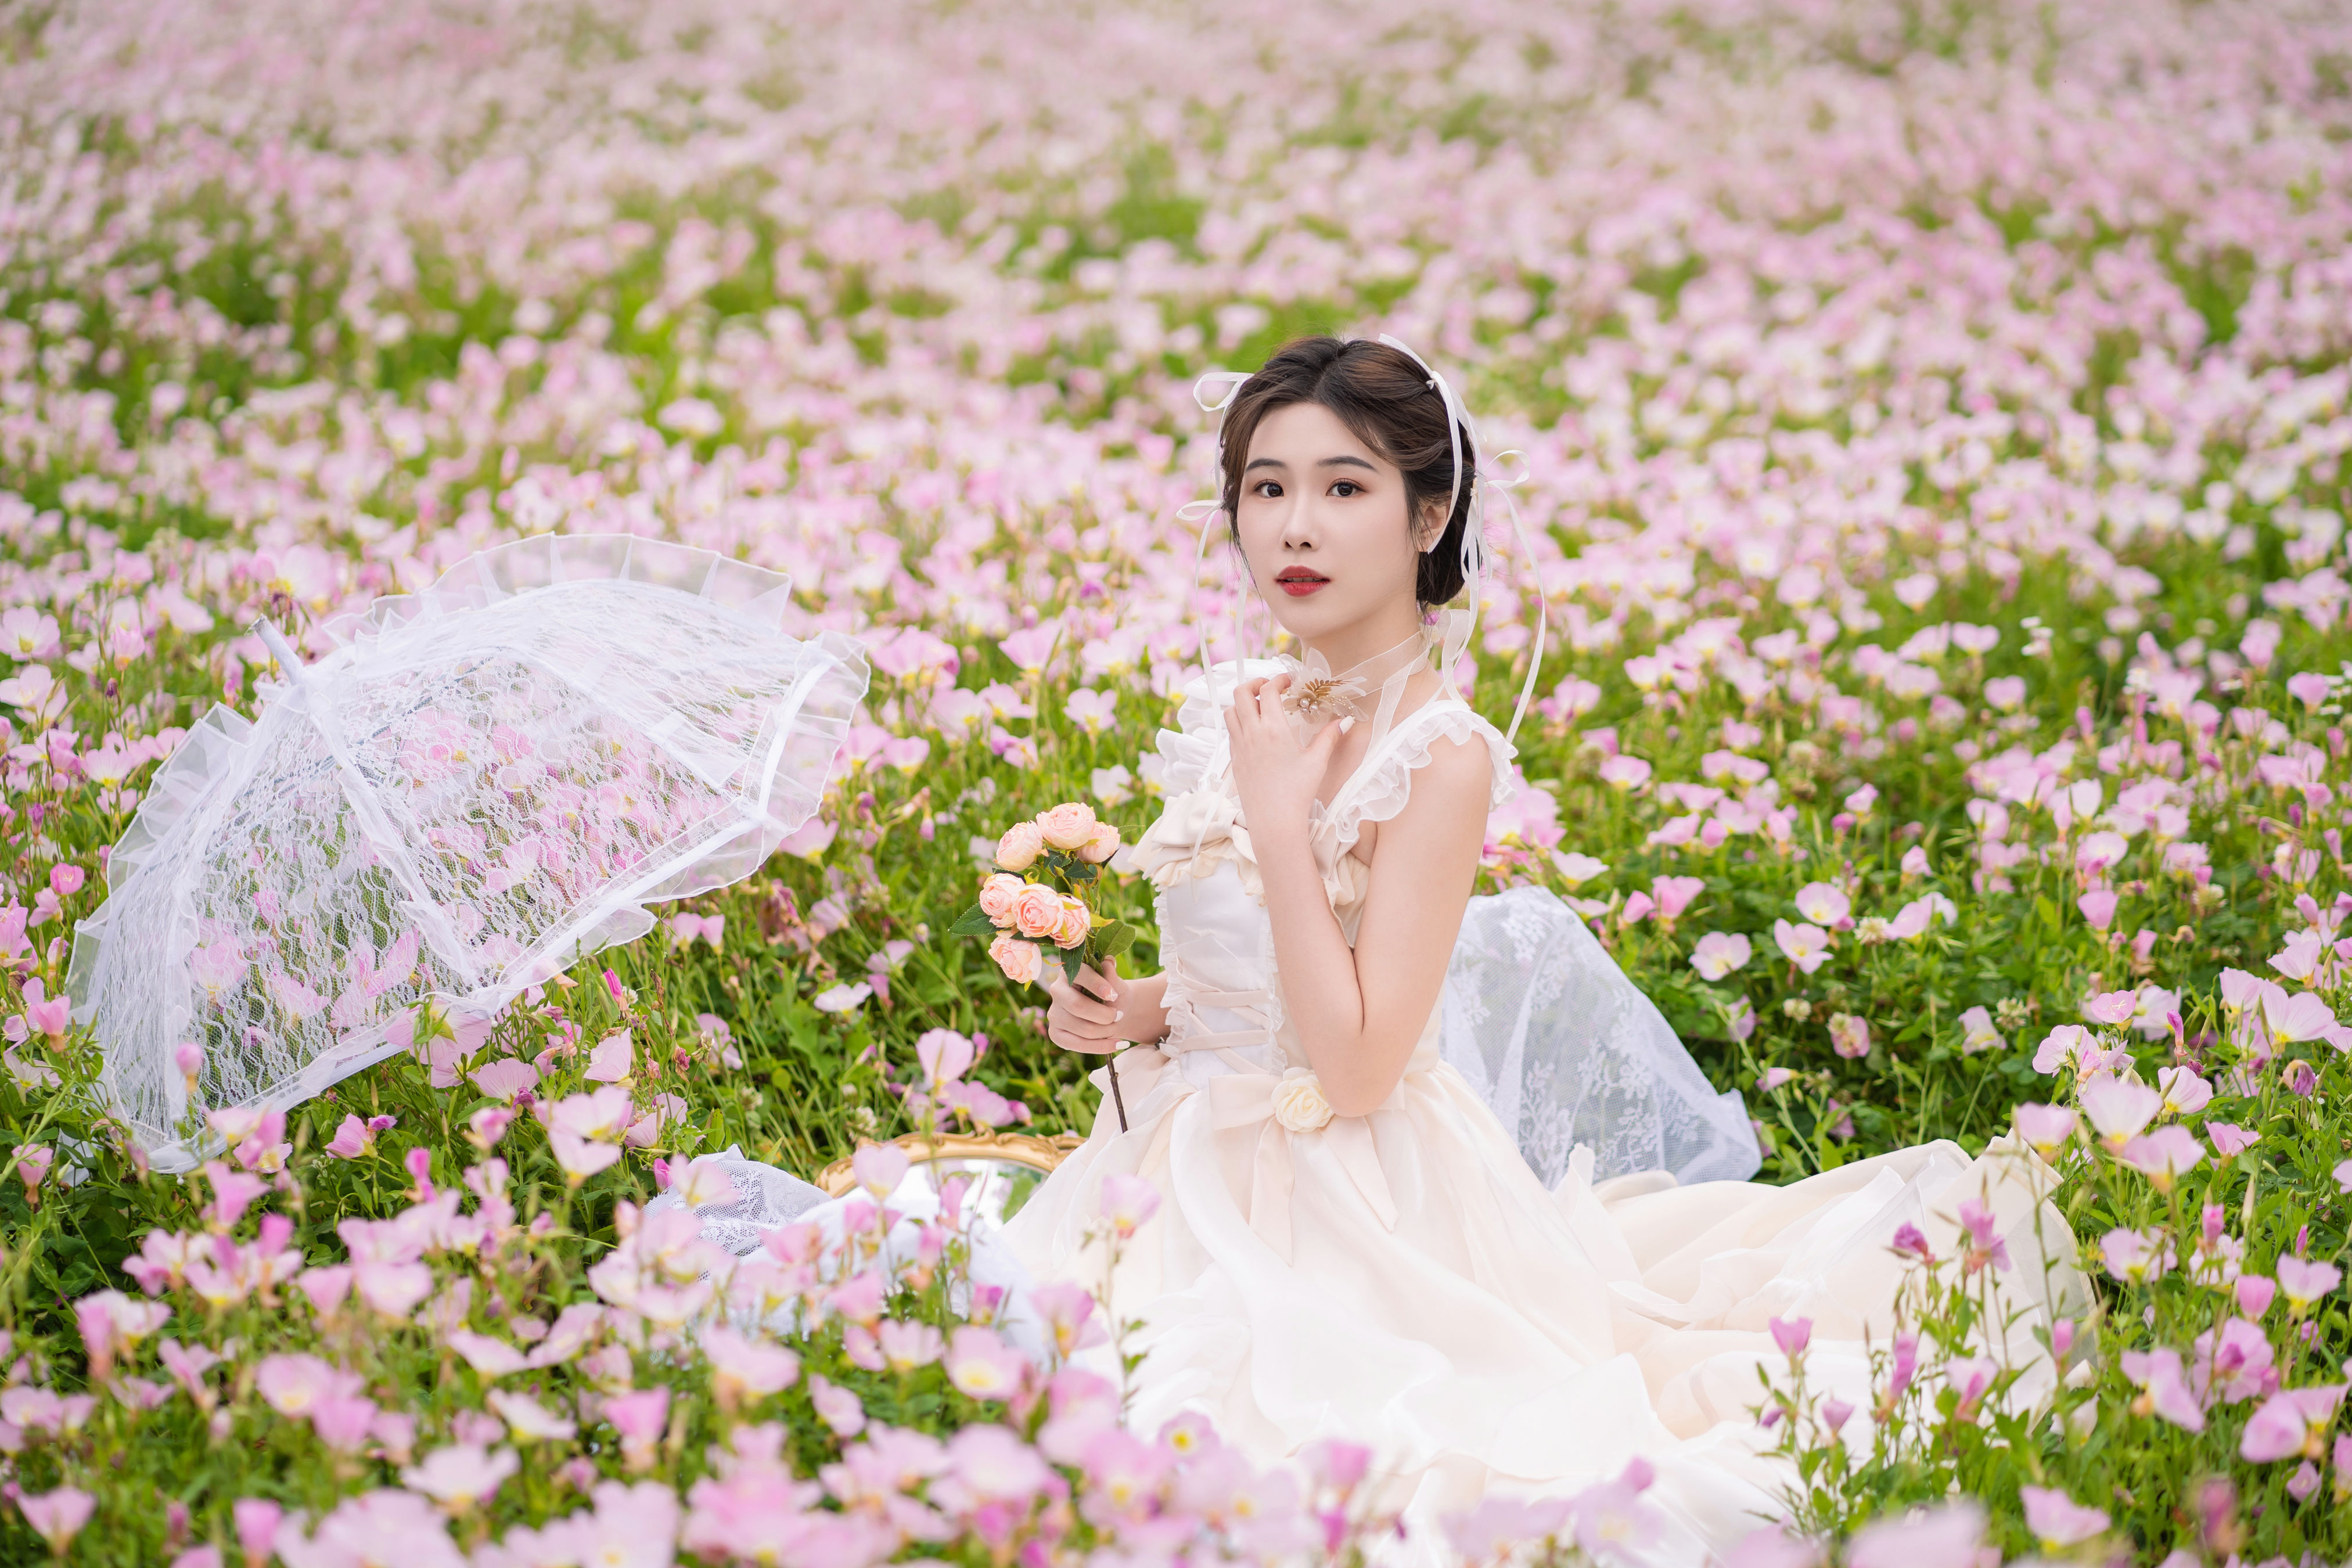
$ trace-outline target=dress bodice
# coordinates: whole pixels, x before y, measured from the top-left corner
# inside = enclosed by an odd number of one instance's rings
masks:
[[[1229,668],[1187,688],[1177,731],[1161,731],[1158,747],[1167,807],[1135,846],[1134,862],[1154,880],[1171,1032],[1161,1047],[1195,1085],[1229,1072],[1280,1076],[1307,1069],[1307,1058],[1287,1019],[1255,853],[1232,777],[1230,742],[1224,725],[1235,679]],[[1310,848],[1344,938],[1353,945],[1370,889],[1370,866],[1354,852],[1367,826],[1396,816],[1409,798],[1412,778],[1441,742],[1483,741],[1494,770],[1490,805],[1508,798],[1510,747],[1498,731],[1447,690],[1392,724],[1327,805],[1318,802],[1309,817]],[[1426,1070],[1438,1061],[1439,1020],[1434,1007],[1405,1070]],[[1263,672],[1244,668],[1243,679]]]

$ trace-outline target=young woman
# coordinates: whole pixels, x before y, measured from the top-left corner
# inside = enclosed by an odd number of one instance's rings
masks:
[[[1150,1179],[1163,1200],[1108,1284],[1116,1311],[1144,1322],[1134,1419],[1142,1432],[1189,1411],[1262,1461],[1328,1436],[1371,1445],[1387,1500],[1424,1524],[1489,1492],[1565,1493],[1648,1459],[1675,1531],[1664,1558],[1705,1562],[1775,1513],[1781,1472],[1759,1452],[1757,1367],[1783,1368],[1768,1320],[1811,1318],[1811,1376],[1868,1408],[1866,1333],[1886,1344],[1900,1268],[1885,1245],[1906,1220],[1948,1252],[1963,1197],[1993,1209],[2015,1264],[2000,1281],[2023,1312],[1994,1351],[2030,1363],[2054,1295],[2080,1289],[2063,1219],[2038,1198],[2032,1154],[2004,1144],[1973,1163],[1949,1142],[1905,1151],[1783,1189],[1729,1182],[1597,1194],[1577,1167],[1548,1192],[1476,1092],[1438,1056],[1440,995],[1475,876],[1487,811],[1506,795],[1511,748],[1431,667],[1433,613],[1461,591],[1476,477],[1470,431],[1431,372],[1394,346],[1321,338],[1292,342],[1243,384],[1224,414],[1222,507],[1256,592],[1307,653],[1296,668],[1221,666],[1187,691],[1177,732],[1162,732],[1166,810],[1133,850],[1157,888],[1163,973],[1136,979],[1093,973],[1055,988],[1048,1033],[1064,1048],[1098,1054],[1141,1043],[1119,1061],[1128,1130],[1108,1115],[1010,1224],[1005,1237],[1036,1276],[1100,1281],[1104,1248],[1088,1240],[1103,1177],[1117,1171]]]

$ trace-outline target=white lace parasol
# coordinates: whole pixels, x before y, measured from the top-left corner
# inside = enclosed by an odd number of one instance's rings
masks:
[[[261,629],[288,675],[251,721],[216,706],[163,769],[108,864],[109,900],[78,929],[68,980],[77,1020],[94,1028],[105,1056],[103,1088],[158,1169],[184,1169],[202,1155],[202,1113],[238,1106],[290,1106],[394,1051],[386,1029],[427,994],[458,1017],[485,1017],[584,953],[650,930],[649,903],[701,892],[745,877],[814,811],[868,677],[858,644],[830,632],[805,642],[782,632],[788,579],[707,552],[628,536],[541,536],[471,556],[419,595],[387,597],[325,626],[334,650],[305,667],[267,625]],[[205,1060],[191,1089],[173,1058],[181,1042],[203,1046]]]

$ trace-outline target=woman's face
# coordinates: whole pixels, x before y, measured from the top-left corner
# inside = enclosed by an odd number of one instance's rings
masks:
[[[1241,544],[1254,581],[1286,630],[1336,658],[1343,649],[1362,658],[1389,644],[1349,650],[1356,631],[1398,640],[1418,624],[1417,572],[1421,543],[1409,525],[1406,486],[1400,471],[1355,436],[1333,412],[1317,403],[1289,404],[1265,416],[1255,427],[1243,476],[1236,523]],[[1422,541],[1436,535],[1439,507],[1429,506]]]

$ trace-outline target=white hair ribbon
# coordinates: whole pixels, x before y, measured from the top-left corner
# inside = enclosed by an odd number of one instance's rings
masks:
[[[1192,388],[1192,396],[1198,406],[1205,413],[1223,412],[1253,374],[1213,367],[1197,378]],[[1213,401],[1203,395],[1203,388],[1213,382],[1225,384],[1223,395]]]

